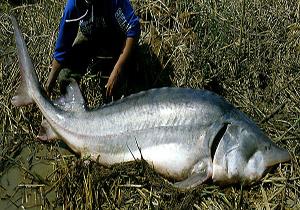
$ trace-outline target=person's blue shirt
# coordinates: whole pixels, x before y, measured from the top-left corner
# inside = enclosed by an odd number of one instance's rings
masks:
[[[117,34],[122,34],[126,37],[138,37],[140,34],[140,29],[139,18],[135,14],[129,0],[98,0],[93,3],[88,4],[85,0],[68,0],[65,7],[63,16],[60,23],[58,36],[53,57],[60,63],[63,63],[67,56],[77,35],[79,26],[82,33],[87,36],[93,36],[97,39],[97,35],[101,36],[101,33],[112,33],[107,36],[113,38]]]

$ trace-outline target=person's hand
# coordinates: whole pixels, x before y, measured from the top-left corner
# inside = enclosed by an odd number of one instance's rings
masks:
[[[112,96],[113,92],[117,85],[118,80],[122,72],[122,69],[125,64],[130,56],[132,50],[133,50],[135,43],[135,38],[133,37],[128,37],[126,40],[124,48],[121,53],[117,62],[110,76],[106,85],[105,84],[106,91],[106,95],[107,97]]]
[[[116,65],[110,75],[107,83],[105,86],[106,90],[106,97],[109,97],[113,95],[113,91],[114,91],[117,85],[117,83],[121,73],[122,67],[121,67],[118,65]]]
[[[52,92],[53,89],[55,84],[56,79],[52,78],[54,77],[50,75],[54,75],[50,73],[52,72],[50,72],[49,76],[45,85],[45,89],[48,95],[51,91]]]
[[[45,85],[45,89],[48,95],[52,91],[55,85],[56,80],[61,69],[61,65],[54,59],[52,63],[52,67],[48,77],[47,81]]]

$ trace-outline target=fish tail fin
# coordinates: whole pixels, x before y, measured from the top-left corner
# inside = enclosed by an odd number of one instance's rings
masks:
[[[22,106],[26,105],[31,104],[34,102],[33,97],[33,93],[38,91],[36,90],[41,88],[40,87],[37,77],[36,73],[33,68],[33,67],[24,39],[22,35],[15,17],[11,16],[11,21],[12,21],[15,34],[16,43],[18,55],[19,63],[20,63],[21,83],[16,92],[16,94],[12,99],[12,104],[16,106]]]

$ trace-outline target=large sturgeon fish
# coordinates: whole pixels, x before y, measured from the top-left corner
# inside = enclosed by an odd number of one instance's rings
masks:
[[[239,182],[250,183],[259,180],[270,167],[276,164],[290,160],[290,156],[287,151],[278,147],[244,114],[235,108],[220,96],[208,91],[183,88],[168,88],[154,89],[135,94],[95,110],[86,109],[80,90],[76,82],[70,82],[67,94],[54,103],[44,94],[35,72],[24,41],[15,19],[12,19],[15,31],[16,41],[21,72],[21,84],[12,100],[13,104],[17,106],[27,105],[35,102],[45,118],[39,136],[41,140],[62,139],[74,152],[83,156],[87,156],[103,165],[109,165],[143,158],[159,173],[165,177],[176,181],[175,186],[182,188],[194,187],[210,179],[221,184],[235,183]]]

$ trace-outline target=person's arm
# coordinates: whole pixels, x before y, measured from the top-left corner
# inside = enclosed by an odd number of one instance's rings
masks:
[[[134,11],[131,5],[129,0],[121,0],[117,1],[114,1],[115,5],[113,5],[113,6],[118,14],[114,16],[117,16],[116,21],[121,29],[126,35],[127,37],[125,45],[123,50],[119,57],[118,61],[117,61],[105,87],[107,88],[106,91],[106,96],[112,96],[114,88],[115,88],[118,80],[118,78],[122,72],[124,65],[128,60],[133,50],[133,49],[137,43],[140,35],[140,28],[139,17],[135,15]],[[124,21],[126,21],[126,24],[124,24]],[[121,13],[120,11],[119,9],[121,9]]]
[[[62,65],[65,61],[66,57],[68,56],[68,52],[69,52],[76,37],[77,32],[78,30],[79,22],[77,21],[69,21],[68,23],[68,20],[75,18],[80,15],[78,10],[76,9],[75,0],[68,0],[64,10],[64,13],[62,17],[60,22],[58,36],[56,42],[56,44],[53,56],[52,67],[45,85],[45,89],[47,93],[51,92],[55,85],[55,83],[61,69],[62,69]]]
[[[62,69],[62,65],[55,59],[53,59],[52,64],[51,70],[48,76],[47,83],[46,81],[45,88],[46,92],[48,93],[52,91],[55,85],[55,83],[61,69]]]
[[[111,73],[107,83],[105,86],[106,88],[106,96],[112,96],[114,89],[115,88],[119,77],[122,72],[123,68],[125,64],[128,60],[133,50],[134,46],[136,43],[136,41],[134,37],[128,37],[126,40],[126,42],[124,48],[117,61],[112,72]]]

